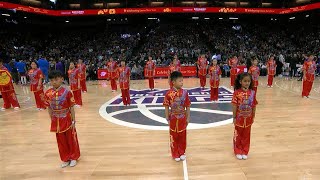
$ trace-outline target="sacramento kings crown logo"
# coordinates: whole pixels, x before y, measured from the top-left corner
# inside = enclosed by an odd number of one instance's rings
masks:
[[[130,90],[131,106],[124,106],[121,95],[119,95],[102,105],[99,111],[100,115],[106,120],[116,124],[128,127],[151,130],[168,130],[168,124],[165,118],[163,105],[164,97],[167,91],[162,89],[155,89],[154,91],[146,90]],[[203,89],[199,88],[193,88],[187,89],[191,104],[190,122],[187,129],[197,129],[208,128],[228,124],[232,122],[232,108],[231,104],[232,96],[232,91],[225,87],[219,87],[219,101],[213,104],[210,100],[210,89],[208,88]]]

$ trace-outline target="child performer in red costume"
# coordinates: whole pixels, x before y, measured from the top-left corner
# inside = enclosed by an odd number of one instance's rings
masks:
[[[81,85],[81,76],[80,69],[78,68],[74,68],[76,67],[74,63],[72,62],[70,62],[70,66],[68,71],[68,75],[69,79],[70,88],[72,91],[74,96],[75,102],[75,107],[80,107],[82,106],[82,102]]]
[[[198,59],[197,63],[198,69],[198,74],[200,81],[200,87],[204,88],[206,85],[206,78],[208,65],[207,60],[205,56],[206,55],[201,55]]]
[[[209,66],[210,83],[211,91],[210,100],[213,101],[218,101],[218,96],[219,84],[221,75],[221,71],[219,66],[217,65],[217,61],[218,60],[214,59],[212,61],[212,65],[210,68]]]
[[[259,84],[258,80],[260,73],[260,68],[256,65],[258,65],[258,59],[256,58],[252,60],[253,65],[249,68],[249,74],[251,74],[253,81],[253,89],[255,92],[255,96],[257,93],[257,88]]]
[[[273,85],[273,82],[274,76],[276,72],[277,65],[275,59],[274,61],[274,56],[271,56],[267,63],[267,67],[268,79],[267,87],[273,87],[272,83]]]
[[[126,106],[131,104],[130,97],[130,78],[131,74],[130,72],[130,68],[125,65],[125,61],[123,59],[121,62],[121,68],[120,66],[117,70],[119,79],[119,84],[122,94],[123,105],[124,104]]]
[[[51,121],[51,130],[49,131],[56,133],[56,137],[59,150],[60,157],[63,162],[61,166],[63,168],[68,166],[72,167],[76,166],[78,158],[80,157],[80,152],[75,125],[75,112],[73,107],[75,103],[73,95],[71,91],[63,87],[62,84],[64,80],[63,75],[60,71],[53,70],[49,75],[50,82],[53,87],[46,91],[45,95],[46,103]]]
[[[146,74],[145,72],[147,79],[148,77],[149,82],[149,86],[150,90],[154,90],[154,84],[155,68],[155,64],[152,60],[152,58],[150,55],[148,58],[147,64],[146,62],[145,68]]]
[[[235,89],[232,100],[233,112],[233,122],[235,127],[234,134],[234,141],[233,139],[234,147],[234,152],[238,160],[244,159],[245,161],[248,157],[250,144],[250,140],[251,126],[253,123],[255,116],[257,102],[255,98],[255,92],[253,89],[253,83],[252,76],[248,73],[242,73],[237,76],[235,83]]]
[[[186,158],[185,152],[186,148],[186,133],[187,126],[189,122],[190,116],[190,106],[191,104],[188,96],[188,92],[182,89],[183,83],[183,75],[179,72],[175,71],[171,74],[170,78],[173,83],[173,88],[167,91],[163,104],[165,107],[165,116],[167,120],[170,127],[169,132],[170,130],[170,143],[172,158],[174,158],[177,162],[181,160],[185,160]]]
[[[313,84],[315,77],[315,72],[317,68],[317,65],[315,61],[314,60],[314,56],[312,55],[310,55],[308,59],[304,62],[303,67],[303,84],[302,97],[304,98],[308,98],[313,85]]]
[[[43,82],[43,75],[42,71],[38,68],[36,62],[32,62],[31,64],[31,68],[28,72],[28,75],[30,79],[30,91],[32,91],[34,93],[37,109],[40,111],[45,109],[45,105],[44,101],[45,101],[44,97]]]

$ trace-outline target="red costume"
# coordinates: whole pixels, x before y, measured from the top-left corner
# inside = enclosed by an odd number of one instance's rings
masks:
[[[149,87],[150,89],[154,89],[154,77],[155,67],[155,63],[151,60],[150,60],[146,63],[145,70],[145,78],[146,76],[149,80]]]
[[[3,101],[4,101],[3,108],[7,109],[11,107],[11,104],[13,108],[20,107],[20,106],[17,99],[12,81],[12,78],[9,72],[6,67],[2,66],[1,68],[0,66],[0,91],[2,95]]]
[[[232,104],[236,106],[237,106],[235,125],[234,136],[234,151],[235,155],[247,155],[249,151],[250,145],[250,140],[251,126],[253,123],[254,113],[254,109],[258,103],[257,102],[255,98],[255,91],[253,90],[249,90],[245,91],[242,89],[238,89],[233,93]]]
[[[257,93],[257,88],[259,84],[258,80],[260,73],[260,68],[256,66],[252,65],[254,66],[251,66],[248,72],[250,74],[251,74],[253,81],[253,89],[255,92],[255,96]]]
[[[231,86],[234,86],[234,84],[238,71],[237,73],[238,59],[236,58],[231,58],[229,61],[229,66],[231,66],[230,75],[230,80],[231,80],[230,82]]]
[[[78,64],[77,67],[79,69],[80,79],[80,83],[81,89],[83,92],[87,92],[86,81],[86,65],[84,64]]]
[[[268,79],[268,84],[266,85],[271,86],[272,86],[273,82],[273,79],[276,72],[276,66],[277,68],[276,61],[274,60],[269,59],[267,63]]]
[[[170,139],[171,153],[173,158],[179,158],[180,156],[185,154],[186,146],[186,135],[187,121],[186,108],[191,106],[191,104],[188,96],[188,92],[187,91],[182,89],[178,90],[174,88],[173,88],[169,90],[168,90],[165,96],[165,98],[163,104],[165,106],[170,107],[169,115],[170,133]]]
[[[30,79],[30,91],[34,92],[35,99],[37,108],[45,109],[46,108],[45,103],[43,87],[42,81],[43,77],[43,75],[42,71],[38,68],[37,69],[33,69],[29,70],[28,75]],[[38,88],[39,87],[41,88]]]
[[[179,60],[178,61],[177,59],[175,64],[173,64],[175,68],[174,71],[179,71],[180,73],[181,69],[181,64]],[[174,62],[173,61],[173,63],[174,63]]]
[[[119,75],[119,82],[122,95],[123,104],[126,105],[131,104],[130,99],[130,77],[131,73],[130,72],[130,68],[128,67],[119,67],[117,71],[118,71]]]
[[[207,67],[207,59],[205,58],[199,58],[197,62],[198,66],[198,75],[200,79],[200,86],[204,88],[206,84]]]
[[[170,90],[173,86],[173,84],[170,78],[171,73],[175,71],[176,68],[175,67],[172,63],[169,67],[168,74],[168,79],[170,82],[169,81],[170,86]]]
[[[212,65],[209,69],[210,81],[211,93],[210,100],[213,101],[217,101],[218,99],[218,92],[219,88],[220,76],[222,73],[219,66],[217,65],[213,66]]]
[[[74,96],[75,102],[75,104],[80,105],[82,105],[81,86],[80,88],[81,80],[81,76],[80,72],[78,68],[73,68],[75,69],[70,69],[69,68],[68,73],[70,88],[72,91]],[[80,80],[80,84],[79,82]]]
[[[117,89],[117,85],[116,80],[118,77],[117,69],[118,67],[117,63],[115,61],[111,61],[107,63],[107,67],[109,75],[108,75],[110,79],[111,83],[111,87],[113,91],[116,91]]]
[[[61,86],[57,89],[52,88],[46,91],[45,95],[46,101],[46,105],[52,110],[51,117],[51,132],[55,132],[61,160],[65,162],[72,160],[77,160],[80,156],[80,151],[78,142],[77,133],[75,128],[72,124],[72,119],[70,107],[71,109],[74,105],[74,100],[72,92]]]
[[[305,79],[303,79],[303,84],[302,97],[306,96],[307,97],[308,97],[312,88],[314,79],[315,79],[315,72],[317,67],[316,62],[312,60],[307,60],[309,61],[305,61],[303,65],[303,69],[305,73],[304,75]]]

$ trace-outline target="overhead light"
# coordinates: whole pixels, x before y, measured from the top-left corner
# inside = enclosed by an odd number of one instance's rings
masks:
[[[309,15],[304,16],[307,17],[309,17]]]
[[[24,19],[27,19],[27,17],[24,17]]]
[[[196,4],[203,5],[207,4],[207,2],[196,2]]]
[[[312,0],[296,0],[296,3],[303,3],[310,2]]]
[[[198,17],[192,17],[192,19],[197,20],[200,18]]]
[[[228,19],[233,20],[237,20],[239,18],[231,17]]]
[[[249,2],[240,2],[241,7],[242,6],[246,6],[249,5]]]
[[[262,3],[262,7],[267,7],[272,5],[272,3]]]
[[[69,4],[70,9],[71,8],[76,8],[74,9],[79,8],[80,8],[80,4]]]
[[[181,4],[194,4],[194,1],[182,1]]]
[[[271,18],[272,21],[275,19]]]
[[[111,21],[111,19],[107,19],[107,21]]]
[[[93,6],[99,8],[103,8],[103,3],[97,3],[93,4]]]
[[[159,18],[148,18],[148,20],[157,20]]]
[[[219,20],[222,20],[224,18],[219,18]]]
[[[2,14],[2,16],[6,16],[10,17],[10,14]]]
[[[151,4],[150,2],[151,6],[160,6],[164,4],[164,2],[151,2]]]
[[[209,20],[211,18],[204,18],[205,20]]]
[[[69,21],[67,20],[64,22],[69,23]]]
[[[41,1],[37,0],[21,0],[22,3],[25,3],[35,5],[41,5]]]
[[[237,2],[225,2],[223,3],[227,6],[236,6],[237,4]]]
[[[113,7],[117,7],[121,5],[121,3],[107,3],[107,6],[108,8]]]
[[[292,20],[296,18],[295,17],[291,17],[288,19]]]

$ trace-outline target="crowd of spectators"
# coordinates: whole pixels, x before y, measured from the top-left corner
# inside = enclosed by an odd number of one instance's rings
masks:
[[[230,57],[236,55],[241,62],[245,62],[249,66],[253,56],[259,59],[261,68],[265,70],[265,63],[271,54],[275,55],[277,60],[278,66],[277,73],[280,74],[287,68],[296,72],[303,60],[303,53],[314,53],[317,57],[318,64],[320,60],[319,48],[320,46],[320,25],[316,24],[309,27],[303,26],[285,26],[269,24],[261,24],[245,23],[237,24],[233,23],[173,24],[159,24],[151,28],[147,28],[146,25],[112,25],[99,29],[92,28],[78,29],[68,29],[62,32],[57,32],[48,30],[28,31],[21,30],[17,31],[13,31],[9,29],[0,29],[0,57],[7,61],[7,65],[11,65],[10,69],[14,71],[14,63],[23,60],[29,70],[31,62],[43,57],[49,61],[50,70],[56,69],[57,64],[62,64],[66,72],[71,61],[76,62],[80,57],[87,65],[89,79],[96,79],[97,68],[106,68],[106,63],[111,56],[116,60],[125,59],[127,63],[132,69],[132,74],[133,78],[143,78],[143,67],[149,55],[156,61],[157,66],[169,66],[174,55],[177,55],[182,65],[189,66],[193,66],[200,54],[205,54],[209,62],[213,55],[217,56],[219,62],[222,70],[227,74],[229,69],[227,61]]]

